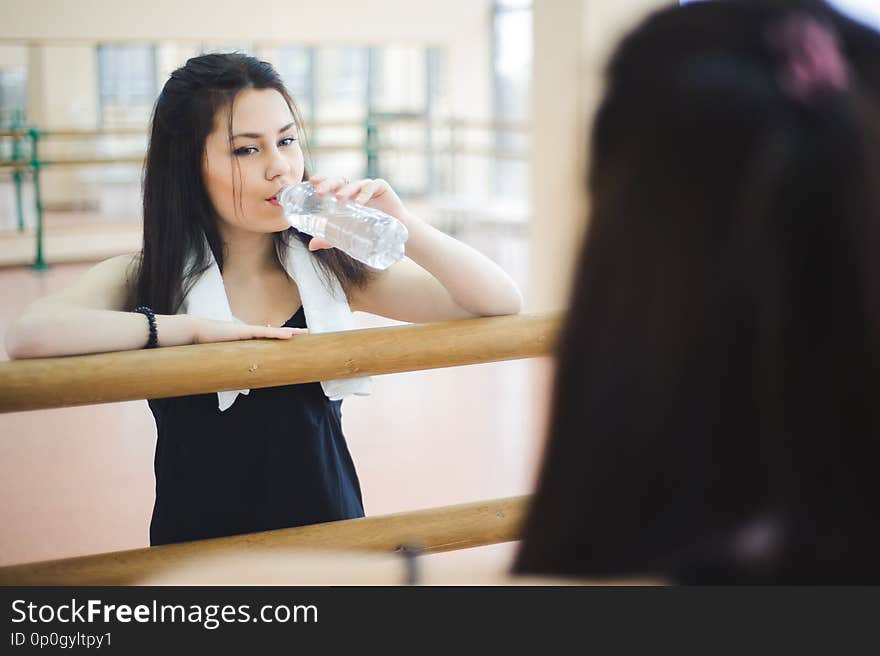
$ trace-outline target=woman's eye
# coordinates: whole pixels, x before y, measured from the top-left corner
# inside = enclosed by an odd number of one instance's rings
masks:
[[[234,155],[239,156],[250,155],[258,152],[258,148],[251,146],[245,146],[247,147],[242,147],[234,150],[233,153]]]
[[[290,136],[292,137],[287,137],[283,139],[279,142],[279,146],[286,146],[291,145],[295,142],[297,141],[296,137]]]

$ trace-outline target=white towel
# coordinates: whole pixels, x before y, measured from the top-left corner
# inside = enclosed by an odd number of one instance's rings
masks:
[[[298,286],[309,332],[313,334],[350,330],[354,328],[353,316],[345,294],[338,280],[332,275],[326,276],[316,268],[315,260],[305,245],[292,236],[283,263],[285,270]],[[178,312],[206,319],[226,321],[240,321],[232,315],[221,273],[206,240],[205,247],[211,258],[211,265],[200,276],[185,297]],[[321,381],[324,393],[331,400],[338,400],[352,394],[368,396],[371,392],[371,382],[369,377]],[[250,389],[218,391],[218,407],[222,412],[231,407],[239,394],[248,394]]]

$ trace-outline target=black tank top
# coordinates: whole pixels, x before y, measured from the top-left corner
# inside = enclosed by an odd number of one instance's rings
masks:
[[[318,382],[251,390],[248,395],[239,395],[232,407],[220,412],[216,393],[149,400],[158,432],[155,460],[156,495],[150,530],[151,545],[155,545],[354,518],[365,516],[358,478],[341,429],[341,401],[329,401]],[[302,307],[284,326],[306,328]]]

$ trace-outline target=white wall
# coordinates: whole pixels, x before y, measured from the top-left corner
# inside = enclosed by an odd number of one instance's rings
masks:
[[[26,49],[18,45],[9,45],[0,43],[0,68],[5,69],[13,69],[27,66],[27,54]]]
[[[0,65],[22,58],[21,43],[28,43],[29,90],[29,120],[42,129],[89,128],[98,126],[96,45],[115,42],[175,45],[159,49],[160,88],[171,71],[197,52],[201,43],[208,47],[234,43],[254,44],[269,53],[273,45],[330,46],[339,45],[372,46],[402,45],[437,46],[446,54],[444,72],[450,103],[449,110],[455,117],[485,119],[491,112],[490,30],[491,0],[451,0],[424,2],[385,0],[369,3],[352,0],[332,0],[328,2],[277,1],[177,0],[76,0],[3,0],[0,22]],[[71,201],[76,207],[78,188],[87,194],[88,181],[75,170],[46,169],[43,197],[45,207],[61,207]],[[56,143],[45,146],[55,155],[64,156],[66,145]]]
[[[72,45],[28,46],[28,117],[30,123],[44,129],[95,129],[98,123],[97,66],[94,46]],[[51,207],[61,201],[75,207],[80,206],[90,195],[92,190],[82,185],[84,169],[62,169],[49,167],[41,175],[42,202],[45,207]],[[56,140],[52,143],[41,143],[40,159],[61,158],[72,155],[77,144],[67,141]]]
[[[532,116],[532,146],[533,216],[531,228],[532,240],[530,268],[529,311],[537,312],[561,310],[567,305],[572,269],[585,227],[586,205],[585,188],[589,125],[602,91],[602,72],[611,50],[625,31],[630,29],[651,10],[676,4],[671,0],[534,0],[534,54]]]
[[[459,35],[467,35],[471,26],[484,20],[490,6],[489,0],[445,0],[441,2],[415,2],[411,0],[386,0],[367,2],[351,0],[314,1],[240,0],[112,0],[4,0],[0,38],[104,41],[133,40],[211,40],[227,42],[273,41],[287,43],[360,45],[385,42],[420,43],[427,41],[446,42]]]
[[[383,0],[369,3],[353,0],[334,0],[318,3],[312,2],[252,0],[246,3],[224,0],[151,0],[76,0],[4,0],[0,30],[0,41],[28,41],[59,45],[66,43],[94,47],[97,43],[130,42],[158,43],[163,42],[289,44],[308,46],[350,45],[431,45],[440,47],[447,53],[453,113],[458,116],[486,118],[491,108],[490,61],[490,0],[451,0],[424,2],[405,0]],[[75,77],[85,72],[69,65],[65,73],[84,90],[90,89],[93,81]],[[163,73],[181,62],[162,62]]]

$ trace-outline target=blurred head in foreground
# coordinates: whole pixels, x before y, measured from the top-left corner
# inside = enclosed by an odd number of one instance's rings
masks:
[[[651,576],[682,583],[880,582],[880,480],[874,470],[880,458],[880,68],[880,36],[842,17],[820,2],[740,1],[694,3],[653,14],[620,44],[609,65],[607,89],[592,131],[589,227],[560,344],[548,446],[514,571],[569,576]]]

